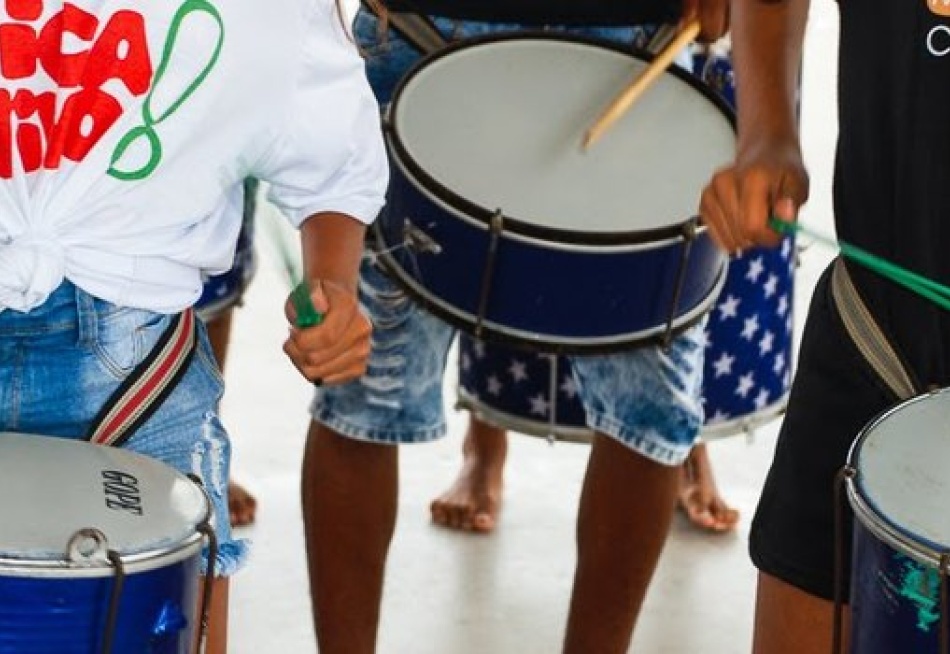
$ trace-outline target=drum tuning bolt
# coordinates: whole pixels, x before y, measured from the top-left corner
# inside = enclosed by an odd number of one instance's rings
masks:
[[[410,248],[423,253],[439,254],[443,251],[441,245],[419,228],[412,224],[409,218],[404,220],[403,231],[403,235],[404,241]]]

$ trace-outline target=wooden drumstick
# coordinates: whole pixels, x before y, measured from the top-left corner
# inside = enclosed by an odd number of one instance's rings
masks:
[[[700,32],[701,27],[699,20],[694,20],[686,25],[670,43],[658,53],[651,63],[608,105],[586,132],[581,146],[585,151],[604,134],[616,120],[620,118],[654,81],[660,77],[683,48],[696,39]]]

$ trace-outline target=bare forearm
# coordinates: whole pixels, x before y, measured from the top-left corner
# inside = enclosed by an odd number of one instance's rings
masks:
[[[366,226],[355,219],[343,214],[335,213],[322,213],[310,217],[301,226],[301,242],[306,280],[322,279],[336,282],[355,292],[356,288]]]
[[[764,143],[798,140],[797,99],[804,34],[810,0],[731,0],[733,52],[736,75],[739,127],[739,153],[756,148]]]

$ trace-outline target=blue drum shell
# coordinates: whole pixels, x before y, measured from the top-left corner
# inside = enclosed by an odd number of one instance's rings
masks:
[[[116,582],[114,576],[107,571],[107,576],[41,576],[7,575],[0,564],[0,654],[101,654],[111,594]],[[196,636],[197,594],[201,554],[198,546],[190,556],[171,564],[128,574],[123,582],[112,651],[118,654],[189,654]]]
[[[684,234],[693,227],[691,221],[684,222],[679,230],[666,230],[661,234],[641,234],[624,241],[624,235],[618,235],[615,245],[584,243],[565,232],[560,240],[544,239],[519,232],[517,222],[508,220],[509,228],[498,236],[480,338],[567,352],[606,351],[662,339],[671,321],[674,333],[698,321],[712,307],[726,278],[726,259],[703,227],[688,244]],[[492,239],[488,216],[477,218],[454,209],[421,189],[423,181],[413,181],[408,171],[394,165],[388,204],[375,226],[385,266],[428,309],[451,324],[474,334],[479,326],[479,311]],[[440,248],[438,252],[427,252],[411,247],[397,247],[405,242],[407,222]],[[682,290],[674,309],[674,299],[683,259]]]

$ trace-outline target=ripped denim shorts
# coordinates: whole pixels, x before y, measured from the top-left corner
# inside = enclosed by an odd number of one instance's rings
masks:
[[[443,383],[447,355],[456,330],[424,310],[367,257],[361,266],[360,302],[374,324],[371,355],[367,373],[360,379],[341,386],[317,388],[311,410],[314,419],[342,435],[356,440],[393,444],[431,441],[446,434]],[[705,320],[676,336],[667,350],[652,345],[614,354],[569,357],[589,427],[664,465],[682,464],[696,439],[703,421],[701,390]]]
[[[0,431],[82,439],[103,403],[150,351],[171,320],[171,316],[115,305],[95,298],[66,281],[41,306],[29,312],[0,311]],[[231,445],[217,414],[217,406],[224,386],[203,326],[199,326],[199,344],[184,375],[169,396],[122,447],[159,460],[182,473],[197,475],[210,498],[218,547],[215,574],[223,577],[235,572],[246,555],[247,543],[232,539],[226,498]]]

